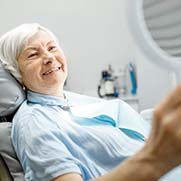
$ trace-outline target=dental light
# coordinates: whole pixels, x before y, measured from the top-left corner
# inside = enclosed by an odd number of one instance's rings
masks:
[[[129,23],[129,27],[136,42],[149,58],[149,59],[158,64],[174,71],[176,76],[177,83],[181,83],[181,0],[130,0],[129,3],[128,13]]]

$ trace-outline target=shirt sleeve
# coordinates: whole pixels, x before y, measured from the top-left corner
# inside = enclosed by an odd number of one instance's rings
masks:
[[[23,124],[18,128],[16,139],[17,138],[16,142],[16,146],[15,148],[18,153],[23,166],[26,170],[24,171],[28,174],[24,176],[32,179],[33,180],[40,180],[38,181],[50,180],[64,174],[69,173],[77,173],[81,175],[81,172],[79,166],[79,161],[70,153],[68,145],[65,144],[64,140],[65,138],[63,134],[60,134],[61,130],[57,126],[39,115],[37,116],[33,115],[29,115],[24,118]]]

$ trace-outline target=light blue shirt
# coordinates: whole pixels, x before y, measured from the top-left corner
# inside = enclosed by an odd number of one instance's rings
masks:
[[[148,136],[150,127],[141,117],[126,104],[123,102],[118,100],[114,101],[104,101],[93,104],[72,106],[70,110],[63,110],[67,105],[67,100],[57,97],[34,93],[29,91],[27,95],[27,100],[23,103],[13,119],[12,138],[13,144],[19,159],[23,167],[25,174],[25,179],[28,181],[48,181],[54,178],[67,173],[76,173],[81,175],[85,181],[103,175],[118,165],[125,159],[137,152],[142,147],[144,142],[143,139]]]

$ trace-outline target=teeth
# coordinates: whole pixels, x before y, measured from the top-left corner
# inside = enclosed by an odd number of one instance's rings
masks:
[[[55,71],[61,70],[59,69],[62,67],[55,67],[57,68],[53,68],[48,71],[44,73],[43,74],[43,75],[47,75]]]

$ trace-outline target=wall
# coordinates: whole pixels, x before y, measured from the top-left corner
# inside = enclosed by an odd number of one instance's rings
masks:
[[[1,0],[0,15],[0,22],[4,22],[0,30],[0,34],[24,22],[37,22],[51,29],[58,37],[69,62],[69,75],[67,85],[68,89],[79,92],[88,93],[92,95],[96,95],[97,86],[101,75],[100,73],[102,69],[106,68],[109,63],[116,64],[117,62],[121,63],[126,61],[126,53],[123,51],[128,47],[122,47],[122,43],[127,41],[125,40],[120,32],[122,31],[121,2],[120,0],[98,0],[56,0],[49,1],[39,0],[33,0],[29,1],[23,0],[14,1],[6,0]]]
[[[101,75],[101,70],[105,69],[110,62],[115,67],[124,66],[128,61],[133,60],[137,62],[140,101],[141,109],[155,105],[168,91],[170,88],[170,78],[167,71],[160,70],[149,62],[147,57],[143,55],[131,36],[127,24],[127,16],[126,12],[129,7],[127,3],[133,0],[53,0],[49,1],[41,0],[33,0],[29,1],[25,0],[19,0],[15,1],[7,0],[1,0],[0,13],[0,20],[1,24],[0,33],[1,34],[14,27],[22,23],[29,22],[37,22],[51,29],[58,37],[66,55],[69,63],[69,75],[66,88],[70,90],[91,95],[97,95],[96,91]]]

